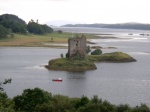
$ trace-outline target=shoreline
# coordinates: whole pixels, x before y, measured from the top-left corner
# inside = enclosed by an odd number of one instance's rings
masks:
[[[60,45],[60,47],[57,43],[57,45],[39,45],[41,46],[37,45],[32,46],[34,45],[30,46],[31,45],[0,45],[0,47],[39,47],[52,48],[66,49],[69,47],[67,46]],[[117,49],[117,48],[112,46],[104,47],[98,46],[94,45],[96,46],[91,46],[91,49]],[[91,45],[93,45],[92,43]]]
[[[56,33],[58,32],[54,32],[49,34],[43,35],[38,35],[30,34],[24,35],[18,34],[14,34],[14,38],[12,38],[8,37],[4,39],[0,39],[0,48],[1,46],[6,47],[4,46],[13,47],[63,47],[58,44],[66,44],[68,43],[68,38],[69,38],[71,34],[69,33],[64,32],[61,34]],[[96,35],[98,34],[94,34],[82,33],[83,34],[77,33],[77,35],[82,35],[82,34],[86,36],[87,40],[87,44],[96,44],[96,43],[89,41],[92,39],[111,39],[109,38],[117,39],[116,37],[110,36],[100,37]],[[50,44],[56,44],[58,45],[52,45]],[[45,45],[48,44],[50,45]]]
[[[68,46],[67,47],[68,40],[70,33],[63,32],[62,34],[59,34],[55,32],[51,34],[41,35],[35,35],[31,34],[25,35],[17,34],[13,34],[15,35],[14,38],[11,38],[9,37],[5,39],[1,39],[0,42],[0,47],[42,47],[59,48],[67,48]],[[109,35],[105,34],[89,34],[83,33],[83,35],[85,35],[87,39],[87,44],[91,45],[92,47],[94,46],[98,46],[96,45],[97,43],[92,41],[94,38],[94,40],[99,39],[115,39],[113,40],[120,39],[127,39],[125,40],[131,39],[133,38],[131,34],[131,36],[129,35],[124,36],[120,35],[116,35],[110,34]],[[102,48],[100,45],[99,48],[106,49],[110,49],[114,48],[117,49],[113,46],[109,46]],[[80,35],[82,34],[77,34]]]

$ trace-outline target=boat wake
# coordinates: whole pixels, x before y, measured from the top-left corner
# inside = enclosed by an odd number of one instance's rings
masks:
[[[37,66],[32,66],[24,67],[24,69],[33,69],[44,70],[45,69],[45,65],[35,65]]]

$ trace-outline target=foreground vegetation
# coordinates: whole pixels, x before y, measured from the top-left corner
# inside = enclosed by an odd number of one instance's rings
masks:
[[[85,97],[87,96],[83,96],[80,98],[71,98],[67,96],[59,95],[53,95],[50,93],[46,91],[42,90],[38,88],[34,88],[34,89],[25,89],[21,95],[18,95],[13,98],[8,98],[7,94],[2,92],[0,92],[0,112],[150,112],[150,108],[145,104],[142,104],[138,106],[134,107],[132,107],[127,104],[114,105],[107,101],[101,99],[97,97],[99,96],[94,96],[91,98]]]

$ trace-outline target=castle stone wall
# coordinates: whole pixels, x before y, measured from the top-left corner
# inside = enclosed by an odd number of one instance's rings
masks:
[[[69,57],[73,57],[77,55],[78,55],[83,58],[86,56],[86,38],[83,34],[81,37],[76,36],[75,38],[69,38],[68,41],[68,49]]]

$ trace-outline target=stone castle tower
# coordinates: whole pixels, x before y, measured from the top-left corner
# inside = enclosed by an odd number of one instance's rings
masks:
[[[69,58],[79,56],[77,57],[84,58],[86,57],[86,38],[83,34],[80,38],[77,34],[77,36],[73,38],[69,38],[68,41],[68,50]]]

